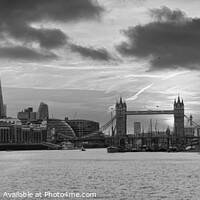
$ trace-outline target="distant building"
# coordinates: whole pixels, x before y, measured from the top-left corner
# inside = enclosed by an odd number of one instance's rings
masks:
[[[141,122],[134,122],[134,133],[137,137],[138,136],[141,134]]]
[[[80,137],[91,133],[99,129],[99,123],[94,121],[81,119],[68,119],[66,116],[65,121],[68,125],[69,124],[75,133],[76,135],[76,137]]]
[[[189,126],[191,127],[185,127],[184,130],[185,136],[195,136],[195,127]]]
[[[34,112],[32,107],[30,107],[26,109],[22,110],[24,111],[18,112],[17,118],[21,120],[23,125],[39,120],[41,121],[46,120],[50,117],[49,116],[48,105],[43,102],[40,103],[40,104],[37,112]]]
[[[77,137],[76,136],[73,130],[68,123],[67,124],[64,120],[58,119],[48,119],[47,122],[48,129],[47,130],[47,134],[48,142],[52,142],[52,139],[55,142],[60,142],[66,140],[73,140]]]
[[[7,108],[6,104],[3,104],[4,110],[4,117],[7,117]]]
[[[48,142],[52,142],[55,141],[56,137],[54,136],[56,136],[55,132],[55,128],[53,127],[48,127],[47,132],[47,140]]]
[[[45,142],[47,139],[47,127],[45,123],[35,124],[26,125],[22,125],[20,120],[19,119],[15,119],[7,118],[9,119],[4,119],[0,120],[0,143],[38,143]]]
[[[41,102],[39,107],[38,110],[37,115],[37,119],[42,120],[47,120],[49,117],[48,105],[42,102]]]
[[[20,119],[23,125],[28,124],[26,123],[34,121],[36,120],[36,116],[37,116],[36,112],[33,112],[33,108],[32,107],[28,107],[30,108],[24,109],[24,111],[18,112],[17,118]]]
[[[14,125],[18,125],[21,126],[22,125],[21,120],[20,120],[17,118],[9,118],[11,117],[8,118],[0,119],[0,127],[1,125],[1,124],[6,123]]]
[[[1,79],[0,82],[0,118],[4,118],[5,116],[4,108],[3,99],[2,90],[1,83]]]
[[[189,126],[190,127],[186,127],[184,128],[185,136],[200,136],[200,128],[199,127]]]

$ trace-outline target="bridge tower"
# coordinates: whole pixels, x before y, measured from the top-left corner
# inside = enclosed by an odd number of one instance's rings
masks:
[[[122,100],[122,97],[120,97],[120,101],[118,102],[116,102],[115,110],[116,116],[116,136],[120,137],[119,138],[123,137],[127,135],[126,130],[128,129],[126,128],[127,122],[126,123],[127,119],[126,113],[127,109],[127,107],[126,102]]]
[[[177,102],[175,98],[174,103],[174,134],[175,134],[177,138],[183,137],[184,135],[184,107],[183,98],[181,102],[179,95]]]

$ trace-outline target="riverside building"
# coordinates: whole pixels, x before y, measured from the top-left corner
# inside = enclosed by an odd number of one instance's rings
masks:
[[[43,102],[40,103],[40,104],[37,112],[34,112],[32,107],[27,108],[20,112],[19,111],[17,116],[19,120],[20,119],[23,125],[27,124],[28,123],[34,122],[39,120],[40,121],[47,120],[49,117],[48,105]]]
[[[1,119],[0,122],[0,143],[38,143],[45,142],[47,139],[47,127],[46,122],[43,122],[39,124],[22,125],[21,121],[18,119],[6,118],[8,119]]]
[[[65,120],[66,123],[70,125],[74,132],[75,132],[77,138],[78,137],[84,136],[86,135],[96,131],[99,129],[99,123],[94,121],[81,119],[70,119],[66,117]]]

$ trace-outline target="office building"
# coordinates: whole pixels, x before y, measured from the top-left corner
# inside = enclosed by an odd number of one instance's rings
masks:
[[[37,115],[37,119],[42,120],[47,120],[49,117],[48,105],[43,102],[41,102],[39,107],[38,110]]]
[[[137,137],[138,136],[141,134],[141,122],[134,122],[134,133]]]
[[[64,120],[56,119],[48,119],[47,122],[48,129],[47,130],[47,134],[48,142],[60,142],[66,140],[73,140],[77,137],[76,136],[73,130],[68,123],[67,124]]]
[[[66,123],[69,124],[75,133],[76,135],[76,137],[80,137],[91,133],[98,130],[99,128],[99,123],[94,121],[81,119],[71,119],[71,120],[66,117],[65,120]]]
[[[18,116],[18,119],[20,119],[23,125],[28,124],[26,123],[32,122],[36,120],[37,113],[35,112],[33,112],[33,108],[31,107],[28,108],[23,110],[24,111],[18,112],[17,118]]]

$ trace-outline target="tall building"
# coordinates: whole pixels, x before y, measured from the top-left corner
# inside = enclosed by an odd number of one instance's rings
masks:
[[[184,136],[184,107],[183,98],[181,102],[179,95],[178,97],[178,101],[174,100],[174,133],[177,137]]]
[[[4,108],[4,117],[7,117],[7,105],[5,104],[3,104]]]
[[[37,114],[38,114],[37,118],[40,120],[47,120],[49,117],[48,105],[43,102],[41,102],[39,107],[38,110]]]
[[[134,122],[134,134],[137,136],[141,134],[141,122]]]
[[[0,82],[0,118],[4,118],[5,116],[4,108],[3,99],[2,90],[1,83],[1,79]]]
[[[91,133],[98,130],[99,128],[99,123],[94,121],[79,119],[73,119],[71,120],[66,117],[65,120],[66,123],[69,124],[74,131],[76,135],[76,137],[80,137]]]

